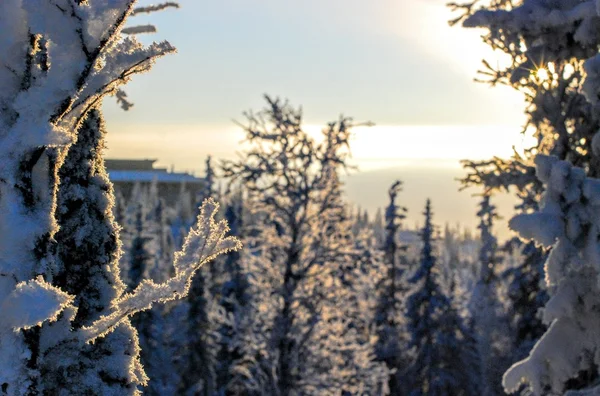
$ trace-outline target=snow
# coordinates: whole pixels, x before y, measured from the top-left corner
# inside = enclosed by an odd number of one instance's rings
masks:
[[[545,266],[547,284],[556,288],[544,310],[543,321],[550,326],[544,336],[539,340],[528,358],[514,365],[505,375],[504,384],[507,391],[515,391],[522,382],[528,382],[535,395],[545,394],[548,388],[554,392],[562,392],[567,381],[583,369],[590,369],[590,365],[600,363],[599,356],[594,352],[599,350],[598,340],[594,335],[600,331],[600,320],[594,309],[600,303],[598,289],[600,285],[600,254],[598,240],[600,233],[598,214],[597,179],[582,177],[582,170],[554,157],[538,156],[538,163],[542,168],[539,174],[548,176],[543,204],[538,213],[519,215],[511,221],[511,226],[526,238],[532,238],[546,246],[554,246]],[[546,207],[551,207],[550,214],[546,213]],[[590,362],[584,356],[593,356]]]
[[[51,285],[39,277],[38,279],[20,283],[16,285],[12,293],[5,297],[0,304],[0,309],[3,315],[2,328],[5,332],[8,329],[16,330],[29,328],[35,326],[40,326],[45,320],[54,321],[63,309],[73,301],[73,297]]]

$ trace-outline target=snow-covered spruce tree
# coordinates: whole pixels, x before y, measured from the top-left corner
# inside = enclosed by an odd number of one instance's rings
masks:
[[[360,358],[364,367],[357,366],[360,375],[370,376],[372,378],[362,380],[363,384],[372,383],[362,391],[370,390],[370,394],[395,394],[390,389],[390,377],[394,374],[377,357],[377,345],[380,341],[376,322],[377,306],[379,302],[378,293],[374,293],[380,283],[382,278],[386,276],[386,264],[381,250],[371,229],[364,229],[354,237],[355,252],[355,258],[351,267],[343,270],[342,278],[347,286],[348,294],[345,312],[351,320],[349,327],[357,330],[356,340],[360,346]],[[398,313],[403,317],[403,311]],[[372,361],[377,361],[377,366]]]
[[[88,2],[27,0],[1,2],[0,7],[0,149],[0,310],[3,319],[0,325],[0,354],[3,358],[0,373],[0,389],[8,394],[45,393],[62,386],[53,379],[65,377],[59,372],[73,362],[73,357],[84,360],[100,350],[90,352],[88,342],[105,340],[105,363],[88,370],[69,372],[68,379],[79,386],[73,393],[134,393],[136,385],[145,382],[145,377],[137,359],[137,339],[127,317],[147,307],[154,301],[169,299],[185,293],[190,278],[200,265],[222,251],[238,247],[237,240],[225,237],[226,224],[212,221],[216,205],[210,201],[199,220],[199,228],[189,237],[185,249],[175,260],[176,275],[161,285],[144,281],[133,294],[123,294],[123,284],[117,281],[116,261],[105,261],[111,247],[110,241],[98,257],[88,257],[81,265],[95,268],[97,279],[90,287],[103,289],[102,296],[90,292],[87,298],[79,298],[81,290],[70,294],[55,284],[55,275],[61,273],[63,264],[56,255],[58,171],[68,148],[77,138],[80,125],[106,94],[111,93],[134,74],[148,70],[154,59],[174,50],[167,42],[144,47],[131,38],[122,39],[119,32],[136,1],[111,2],[107,1]],[[112,193],[94,185],[97,199],[110,206]],[[89,317],[76,316],[82,300],[86,300],[82,308]],[[62,280],[63,284],[77,284],[73,281]],[[112,221],[107,209],[106,220]],[[90,324],[81,324],[87,318]]]
[[[56,219],[61,228],[56,235],[58,272],[55,276],[54,284],[71,294],[76,295],[77,314],[72,327],[89,325],[116,294],[116,287],[123,286],[113,266],[120,255],[117,227],[106,213],[113,208],[108,196],[112,189],[105,171],[102,156],[105,133],[101,113],[92,109],[79,129],[77,141],[71,146],[59,172],[62,187],[58,190]],[[139,352],[135,352],[134,338],[127,334],[117,331],[81,350],[74,350],[72,355],[67,357],[64,350],[59,350],[61,356],[56,358],[52,352],[47,355],[43,369],[48,374],[43,377],[45,392],[56,393],[60,390],[74,394],[80,392],[89,393],[102,387],[98,384],[90,384],[89,388],[81,383],[82,379],[97,377],[99,368],[106,381],[110,379],[116,383],[124,380],[105,371],[106,366],[116,363],[115,354],[122,350],[121,367],[112,370],[121,375],[129,371],[128,367],[138,365]],[[130,289],[134,289],[153,267],[158,250],[152,254],[146,245],[151,240],[148,228],[155,229],[151,220],[138,204],[132,214],[135,220],[133,240],[138,253],[125,256],[133,262],[126,269],[138,274],[123,274],[126,281],[131,281]],[[153,326],[153,315],[148,311],[134,317],[135,326],[140,334],[140,344],[148,354],[152,344],[149,335]],[[110,272],[99,271],[98,265],[90,265],[92,257],[111,268]],[[146,373],[153,374],[152,367],[146,363],[152,360],[142,357]],[[146,194],[153,197],[157,194]]]
[[[533,239],[544,246],[553,246],[545,265],[546,281],[552,291],[550,298],[543,311],[543,321],[550,327],[532,349],[529,357],[510,368],[504,376],[504,386],[509,392],[517,389],[522,382],[526,382],[535,395],[561,394],[567,389],[581,389],[568,394],[594,394],[599,391],[598,384],[600,360],[597,335],[600,330],[598,291],[598,277],[600,265],[600,248],[598,241],[600,226],[598,214],[600,183],[598,179],[586,177],[585,171],[555,157],[539,155],[536,159],[536,172],[546,189],[540,210],[531,214],[521,214],[512,219],[509,225],[524,238]]]
[[[502,394],[501,378],[508,365],[506,361],[508,353],[507,348],[509,331],[504,310],[499,298],[498,292],[499,286],[498,269],[501,259],[498,253],[497,239],[493,234],[493,221],[498,217],[495,206],[490,203],[490,195],[484,194],[479,205],[478,216],[480,220],[479,228],[481,246],[479,252],[479,279],[472,292],[469,304],[475,332],[476,343],[480,361],[479,371],[482,395],[497,395]]]
[[[437,279],[436,261],[432,245],[433,231],[431,205],[428,199],[424,214],[425,222],[421,235],[423,244],[420,263],[410,280],[414,287],[407,299],[406,315],[411,336],[410,347],[414,349],[415,358],[404,378],[409,382],[408,386],[409,394],[415,396],[421,395],[440,396],[479,394],[478,379],[473,379],[472,372],[477,369],[477,360],[472,336],[454,307],[450,298],[443,293]]]
[[[389,203],[385,212],[385,241],[382,249],[384,253],[385,275],[376,289],[379,293],[379,299],[376,312],[376,322],[378,337],[376,348],[377,359],[386,363],[387,367],[395,373],[390,376],[389,386],[391,394],[400,394],[402,383],[401,376],[406,367],[406,357],[404,353],[406,345],[406,326],[404,316],[404,301],[407,290],[407,284],[404,276],[407,269],[399,254],[406,249],[399,245],[398,236],[402,221],[405,217],[406,208],[401,206],[397,202],[397,197],[401,189],[402,181],[395,181],[388,191]]]
[[[250,279],[252,284],[259,284],[264,289],[260,295],[264,300],[253,302],[258,314],[252,319],[267,327],[268,340],[261,341],[260,362],[253,361],[247,372],[265,376],[246,383],[262,383],[267,394],[274,388],[274,394],[282,395],[305,394],[331,394],[339,390],[339,383],[349,387],[350,392],[363,386],[367,388],[380,377],[365,365],[375,366],[367,359],[357,357],[361,345],[338,338],[354,337],[354,333],[345,329],[344,311],[334,308],[342,299],[344,288],[338,278],[342,264],[352,259],[353,245],[347,234],[351,229],[350,224],[339,226],[347,218],[344,205],[340,201],[340,189],[338,171],[346,166],[348,140],[353,122],[345,118],[326,126],[322,143],[317,143],[301,128],[302,114],[285,102],[267,97],[268,107],[258,114],[247,113],[248,125],[244,127],[250,147],[242,161],[226,163],[223,169],[226,176],[242,183],[249,195],[257,199],[251,203],[252,213],[264,227],[251,233],[252,244],[262,255],[249,263],[258,267],[249,271],[259,279]],[[368,383],[355,384],[355,379],[366,379]],[[340,342],[347,346],[341,349],[332,347]],[[339,328],[327,330],[328,323]]]
[[[227,339],[231,362],[227,368],[227,375],[226,382],[220,382],[220,391],[226,394],[257,396],[278,394],[277,385],[275,350],[271,344],[271,333],[277,313],[275,309],[276,305],[271,296],[272,288],[271,281],[274,277],[270,272],[276,269],[268,264],[268,260],[271,255],[268,250],[274,249],[273,245],[261,244],[255,244],[248,235],[244,240],[245,249],[241,253],[241,263],[247,274],[247,294],[243,311],[237,311],[232,322],[232,333]],[[273,229],[267,229],[266,232],[273,232]]]
[[[588,98],[595,98],[590,78],[584,83],[585,75],[596,75],[594,64],[584,60],[597,54],[600,44],[600,31],[596,28],[600,22],[593,1],[584,1],[512,0],[508,1],[475,1],[465,4],[451,4],[452,8],[464,11],[452,23],[462,22],[464,27],[476,27],[486,29],[482,39],[493,48],[506,54],[508,62],[494,67],[491,62],[484,61],[484,70],[480,73],[484,82],[507,85],[523,93],[525,99],[527,120],[524,131],[533,132],[537,142],[522,156],[517,155],[507,160],[496,158],[484,161],[464,161],[469,174],[464,179],[465,185],[483,185],[489,193],[498,190],[515,191],[520,198],[519,211],[536,210],[542,190],[542,185],[535,176],[533,160],[537,153],[555,155],[587,170],[590,176],[597,177],[600,173],[600,163],[593,149],[593,136],[600,127],[597,104],[589,104],[584,95],[588,90]],[[543,254],[530,246],[523,246],[524,261],[530,264],[522,269],[528,274],[537,270],[537,260]],[[537,296],[532,300],[543,300],[543,296]],[[531,289],[537,289],[536,285],[530,284]]]
[[[121,272],[129,290],[133,290],[144,279],[151,279],[156,282],[163,282],[172,275],[173,244],[165,210],[164,202],[159,196],[158,184],[155,179],[149,186],[135,185],[128,208],[128,221],[124,223],[127,227],[122,234],[124,253],[121,259]],[[172,315],[173,309],[172,304],[161,304],[138,314],[132,318],[132,323],[138,332],[141,351],[141,361],[150,380],[143,392],[150,394],[173,394],[177,389],[180,375],[175,364],[179,357],[174,344],[173,335],[184,332],[183,328]]]
[[[199,271],[192,282],[187,301],[187,316],[184,329],[187,336],[183,342],[185,346],[184,355],[182,359],[183,373],[179,387],[179,394],[200,395],[211,395],[216,394],[216,373],[215,368],[217,364],[216,356],[218,352],[218,329],[219,323],[215,323],[211,313],[215,303],[210,293],[210,286],[211,282],[210,271],[205,267]]]
[[[221,318],[227,319],[219,324],[219,347],[217,357],[217,389],[220,394],[225,394],[229,386],[229,382],[233,372],[234,362],[243,355],[237,340],[239,328],[244,316],[248,314],[246,310],[246,303],[249,299],[247,274],[242,259],[242,255],[235,250],[225,255],[218,264],[222,265],[219,280],[220,291],[218,304],[224,311]],[[246,218],[245,200],[242,189],[229,194],[226,202],[225,219],[230,226],[232,235],[241,239],[245,239],[247,225],[245,224]]]
[[[189,228],[193,221],[196,210],[194,207],[193,200],[190,192],[186,187],[185,181],[180,184],[179,196],[175,204],[173,217],[171,221],[171,231],[174,241],[174,245],[177,247],[181,246]]]
[[[524,130],[530,129],[538,142],[522,157],[516,156],[509,160],[494,159],[489,161],[475,162],[472,176],[476,178],[493,179],[496,186],[515,186],[524,194],[526,189],[539,192],[540,186],[533,172],[533,158],[536,153],[555,155],[589,171],[590,176],[595,177],[600,174],[600,163],[592,150],[592,138],[600,126],[598,115],[594,105],[589,103],[584,95],[584,77],[595,69],[589,64],[586,70],[583,61],[597,54],[600,47],[600,31],[596,28],[600,22],[594,1],[511,0],[507,1],[474,1],[465,5],[451,5],[464,11],[453,23],[461,21],[465,27],[485,28],[483,40],[494,49],[504,52],[509,61],[496,67],[484,60],[483,80],[493,85],[500,84],[507,85],[523,93],[525,99],[527,120]]]
[[[115,266],[120,254],[120,245],[117,228],[112,220],[110,195],[112,188],[104,169],[102,154],[105,133],[100,112],[94,109],[88,115],[78,131],[77,140],[69,149],[68,154],[59,172],[61,187],[57,195],[56,220],[61,227],[56,236],[56,262],[53,284],[75,297],[74,304],[78,309],[72,323],[73,329],[91,325],[119,294],[124,288]],[[56,394],[62,391],[72,394],[94,392],[101,389],[108,390],[107,384],[114,383],[113,389],[126,389],[130,385],[124,376],[135,366],[140,381],[144,378],[139,362],[139,350],[130,327],[125,325],[94,343],[70,350],[64,349],[48,350],[39,364],[44,375],[40,378],[39,388],[50,394]],[[47,325],[46,331],[62,330],[63,324],[59,322]],[[110,268],[110,271],[102,271],[103,267]],[[106,368],[117,363],[112,370]]]
[[[197,198],[196,196],[196,201],[200,203],[204,201],[205,198],[211,197],[215,198],[216,189],[215,182],[215,173],[214,169],[212,165],[212,158],[209,154],[206,159],[205,163],[204,186],[199,192]]]
[[[184,355],[181,362],[183,374],[179,386],[179,393],[210,396],[218,393],[217,374],[220,335],[219,328],[228,320],[220,305],[217,267],[222,268],[224,263],[220,259],[218,263],[212,262],[200,270],[193,280],[187,299],[187,316],[185,325],[186,339],[181,342],[185,345]],[[210,197],[214,197],[215,192],[214,179],[215,173],[213,169],[211,157],[207,156],[206,163],[204,185],[195,198],[196,202],[201,202]]]
[[[600,32],[597,27],[600,21],[594,1],[567,1],[559,2],[536,0],[485,2],[478,10],[475,2],[463,7],[466,11],[464,25],[468,27],[482,27],[487,30],[484,40],[493,47],[507,53],[510,61],[505,67],[495,70],[485,62],[490,83],[506,84],[524,93],[526,102],[527,125],[537,139],[537,143],[523,156],[506,161],[495,159],[490,161],[469,163],[472,170],[465,181],[505,190],[515,186],[522,201],[518,208],[525,212],[538,209],[543,185],[534,172],[533,159],[537,153],[551,154],[586,170],[589,176],[597,177],[600,173],[597,131],[599,127],[598,84]],[[536,316],[539,307],[546,297],[539,285],[537,272],[545,253],[530,243],[523,246],[523,265],[517,269],[509,293],[513,293],[513,301],[521,305],[512,308],[524,321],[515,322],[516,328],[525,338],[515,342],[521,346],[516,353],[520,355],[534,341],[531,337],[543,331]],[[573,383],[566,387],[579,387],[594,380],[595,374],[593,369]]]
[[[144,214],[144,209],[141,202],[134,202],[135,209],[134,214],[133,232],[132,234],[131,245],[128,250],[128,255],[127,272],[126,277],[129,290],[134,290],[140,283],[144,279],[148,278],[149,268],[154,256],[149,250],[147,245],[151,238],[145,227],[147,224]]]

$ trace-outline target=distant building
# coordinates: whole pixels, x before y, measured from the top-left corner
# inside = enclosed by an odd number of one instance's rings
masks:
[[[150,185],[155,179],[158,184],[159,194],[168,204],[172,204],[176,202],[182,189],[189,191],[193,199],[204,187],[204,179],[196,177],[188,173],[170,172],[165,168],[155,168],[154,163],[158,160],[152,159],[143,159],[139,160],[131,159],[106,159],[105,163],[109,178],[113,182],[116,191],[118,191],[127,199],[129,198],[134,185],[138,183],[145,185]]]

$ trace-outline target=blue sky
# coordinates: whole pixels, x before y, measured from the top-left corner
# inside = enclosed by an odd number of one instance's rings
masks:
[[[107,114],[115,125],[147,123],[223,125],[246,109],[261,107],[261,94],[282,95],[305,107],[309,123],[320,123],[344,113],[360,119],[369,119],[384,125],[513,125],[518,122],[521,111],[518,95],[510,95],[510,89],[494,89],[471,82],[486,46],[479,42],[478,32],[448,27],[445,22],[451,15],[444,5],[445,1],[423,0],[313,0],[293,1],[271,0],[227,0],[221,1],[181,0],[182,8],[136,18],[136,22],[152,21],[159,29],[157,34],[144,37],[144,41],[167,39],[178,48],[179,54],[160,60],[151,74],[137,77],[127,90],[137,107],[127,115],[108,105]]]
[[[456,169],[460,158],[487,158],[493,155],[510,156],[512,144],[519,144],[519,133],[523,120],[523,101],[519,94],[506,87],[491,87],[473,82],[481,58],[494,56],[479,38],[479,32],[446,25],[452,15],[443,0],[300,0],[180,0],[181,8],[138,17],[132,23],[154,23],[159,33],[142,37],[144,42],[167,39],[178,48],[178,54],[161,59],[150,73],[137,77],[125,88],[135,105],[129,112],[122,112],[109,97],[104,106],[109,132],[108,157],[158,158],[160,164],[180,170],[202,172],[205,155],[212,154],[218,158],[234,157],[242,135],[231,119],[243,120],[242,111],[263,107],[263,93],[289,98],[294,105],[302,105],[308,127],[318,132],[319,126],[343,113],[360,121],[370,120],[378,125],[372,129],[357,131],[354,143],[355,159],[364,171],[371,171],[398,169],[398,177],[402,178],[402,169],[426,169],[432,180],[447,174],[438,170],[450,166]],[[473,201],[456,199],[463,209],[439,213],[440,221],[470,223],[456,213],[474,210]],[[406,185],[405,194],[421,197],[422,187]],[[433,183],[439,186],[439,194],[447,194],[453,183]],[[387,180],[380,176],[381,197],[385,199]],[[351,196],[364,207],[376,202]],[[422,208],[413,208],[417,216]]]

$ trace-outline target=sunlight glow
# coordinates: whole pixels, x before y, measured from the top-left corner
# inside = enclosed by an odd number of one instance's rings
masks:
[[[509,159],[515,152],[522,155],[525,148],[535,145],[535,139],[529,135],[522,135],[520,127],[502,126],[393,126],[377,125],[372,127],[356,127],[351,142],[352,160],[363,170],[381,169],[397,166],[408,166],[417,164],[421,166],[442,167],[460,167],[459,159],[487,159],[496,156]],[[321,127],[314,125],[305,126],[306,131],[316,138],[320,135]]]
[[[466,29],[459,26],[449,26],[448,21],[458,15],[451,12],[444,2],[420,1],[397,1],[395,2],[384,2],[387,6],[382,14],[382,24],[399,36],[408,40],[422,50],[444,62],[440,67],[449,67],[470,77],[474,77],[477,71],[482,68],[481,60],[485,59],[491,64],[500,66],[510,64],[510,58],[502,51],[495,51],[481,40],[482,29]],[[399,24],[399,20],[404,22]]]
[[[495,156],[507,158],[513,155],[513,147],[521,155],[524,148],[531,147],[536,142],[532,137],[521,135],[519,126],[437,126],[378,125],[371,127],[357,127],[351,140],[352,162],[358,165],[362,171],[400,166],[416,166],[437,168],[460,167],[459,159],[486,159]],[[155,158],[159,160],[159,165],[169,167],[173,164],[177,170],[196,171],[199,175],[203,171],[205,155],[212,154],[216,160],[236,158],[236,152],[244,149],[240,143],[244,136],[243,132],[236,126],[207,125],[149,125],[141,126],[113,125],[111,129],[119,132],[108,135],[108,156],[115,158]],[[318,141],[322,139],[322,125],[308,124],[303,129]],[[142,132],[145,139],[139,139]]]
[[[550,78],[550,73],[547,68],[542,67],[537,69],[536,69],[533,74],[539,83],[540,82],[544,82],[549,80]]]

